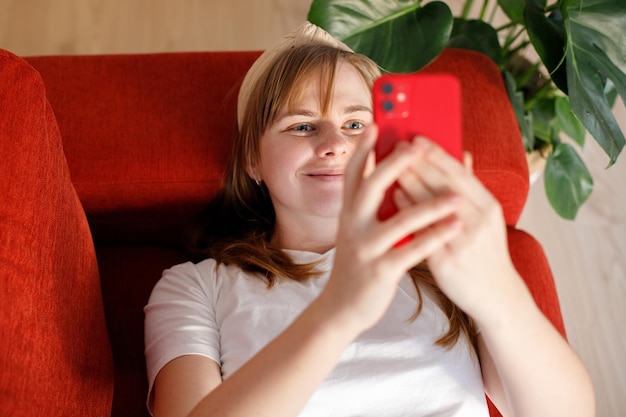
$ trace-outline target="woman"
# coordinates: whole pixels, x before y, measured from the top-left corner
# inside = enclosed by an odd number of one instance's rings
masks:
[[[505,416],[593,416],[593,395],[587,373],[576,356],[538,310],[508,256],[504,223],[499,205],[472,174],[469,156],[464,167],[425,138],[400,143],[389,157],[374,167],[371,155],[377,132],[372,119],[370,88],[379,71],[368,58],[355,54],[315,26],[305,23],[276,47],[263,54],[248,73],[241,89],[238,104],[239,133],[234,144],[231,166],[220,194],[213,204],[214,220],[206,243],[208,258],[196,264],[184,263],[164,272],[146,307],[146,352],[150,384],[149,405],[155,416],[487,416],[485,391]],[[385,190],[396,181],[401,185],[394,197],[400,212],[383,223],[375,216]],[[393,245],[410,232],[414,239],[399,248]]]

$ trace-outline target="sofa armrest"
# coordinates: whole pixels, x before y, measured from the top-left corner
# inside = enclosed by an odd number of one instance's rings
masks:
[[[47,415],[109,416],[113,391],[113,363],[105,323],[96,256],[85,214],[72,185],[59,132],[40,75],[23,60],[0,49],[0,152],[2,159],[0,166],[0,333],[0,415],[24,416]]]

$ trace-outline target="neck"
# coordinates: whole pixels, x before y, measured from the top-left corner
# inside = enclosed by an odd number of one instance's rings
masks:
[[[335,218],[320,223],[319,221],[308,221],[286,222],[276,222],[275,230],[272,240],[276,245],[283,249],[288,249],[313,252],[322,254],[335,247],[338,220]]]

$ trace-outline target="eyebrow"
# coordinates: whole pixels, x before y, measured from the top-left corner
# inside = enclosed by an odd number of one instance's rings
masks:
[[[318,113],[305,109],[293,109],[293,110],[281,112],[278,117],[276,121],[292,116],[297,116],[318,117]],[[343,115],[359,112],[366,112],[373,113],[372,109],[368,106],[362,105],[352,105],[346,107],[343,111]]]
[[[351,106],[348,106],[348,107],[344,109],[344,114],[348,114],[363,111],[371,113],[373,112],[371,107],[370,106],[360,105],[355,105]]]

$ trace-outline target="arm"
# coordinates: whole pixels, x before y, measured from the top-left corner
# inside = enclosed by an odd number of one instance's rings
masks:
[[[502,306],[487,320],[477,323],[481,331],[478,345],[486,391],[488,395],[505,416],[536,416],[540,415],[561,416],[593,416],[595,406],[592,386],[584,366],[566,342],[536,306],[520,277],[516,277],[519,286],[506,306],[507,300],[502,299]]]
[[[180,415],[199,416],[296,416],[313,392],[332,369],[347,345],[355,336],[354,326],[346,326],[334,317],[332,306],[324,306],[324,298],[320,297],[309,306],[291,326],[224,382],[218,383],[219,370],[216,364],[197,367],[202,362],[211,360],[205,358],[192,360],[183,357],[179,363],[171,362],[158,376],[156,387],[155,417]],[[179,412],[175,413],[165,407],[175,407]],[[197,403],[196,407],[187,415],[187,410]]]
[[[154,394],[153,416],[185,416],[190,413],[194,405],[221,383],[221,372],[218,364],[210,358],[200,355],[186,355],[175,359],[166,364],[157,375],[153,388]]]
[[[518,417],[544,415],[557,416],[594,416],[594,400],[592,387],[585,368],[568,345],[538,309],[524,283],[514,268],[508,252],[505,226],[501,208],[495,199],[472,173],[431,142],[417,141],[426,149],[420,162],[412,167],[400,180],[404,194],[399,199],[405,205],[426,201],[444,192],[454,192],[462,201],[455,216],[462,225],[462,233],[428,258],[429,265],[441,289],[448,297],[473,318],[481,332],[478,349],[487,393],[504,415]]]

